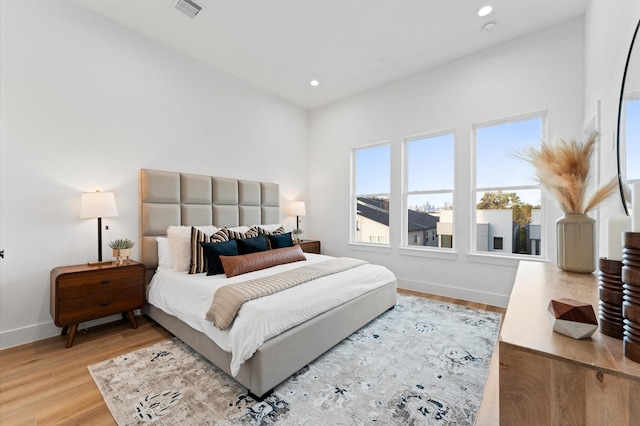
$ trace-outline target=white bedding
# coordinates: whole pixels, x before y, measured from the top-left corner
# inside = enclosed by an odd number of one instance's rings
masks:
[[[237,374],[242,363],[251,357],[262,344],[269,339],[324,312],[342,304],[352,299],[396,280],[395,276],[387,269],[381,266],[368,264],[336,274],[318,279],[272,295],[247,302],[241,307],[231,328],[222,332],[204,317],[211,304],[215,291],[221,286],[260,277],[314,263],[320,262],[332,258],[328,256],[305,253],[307,260],[278,266],[229,278],[223,275],[189,274],[166,269],[156,271],[147,293],[148,302],[210,337],[221,349],[232,353],[232,359],[230,367],[233,377]]]

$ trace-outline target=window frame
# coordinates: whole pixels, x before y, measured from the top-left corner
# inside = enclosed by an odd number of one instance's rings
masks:
[[[548,110],[542,110],[471,124],[470,167],[471,173],[470,200],[471,198],[470,213],[471,223],[468,259],[473,262],[510,265],[521,260],[540,261],[547,261],[547,255],[549,242],[547,238],[543,238],[540,248],[540,255],[533,255],[514,253],[502,251],[495,252],[491,251],[477,251],[477,192],[494,192],[498,191],[509,192],[514,192],[526,190],[539,190],[541,194],[541,206],[540,210],[541,226],[541,235],[544,237],[548,235],[546,231],[549,225],[545,221],[548,202],[545,198],[541,184],[522,185],[514,185],[495,187],[477,187],[477,129],[485,128],[534,119],[541,118],[541,140],[547,140],[548,128]],[[536,177],[532,175],[532,180]]]
[[[455,253],[455,231],[452,237],[452,248],[433,246],[421,246],[409,244],[408,215],[409,197],[413,195],[451,194],[452,202],[454,202],[455,198],[456,163],[455,159],[456,145],[456,137],[455,128],[448,128],[435,131],[425,132],[404,137],[402,141],[402,188],[401,195],[402,199],[401,238],[400,248],[405,254],[414,254],[422,252],[427,253]],[[435,190],[429,190],[409,191],[409,169],[408,165],[409,159],[409,151],[408,147],[409,143],[420,140],[440,137],[446,135],[451,135],[453,139],[452,178],[453,184],[453,188],[443,188]],[[452,226],[455,230],[455,202],[452,222]]]
[[[350,202],[349,247],[367,251],[381,251],[390,252],[391,246],[391,220],[389,220],[389,237],[387,243],[376,243],[365,241],[357,241],[357,200],[358,196],[371,197],[375,197],[386,196],[391,202],[392,189],[391,185],[392,179],[392,144],[391,140],[385,140],[369,144],[356,146],[351,148],[351,162]],[[357,194],[357,152],[362,150],[381,147],[384,146],[389,146],[389,193],[385,193]]]

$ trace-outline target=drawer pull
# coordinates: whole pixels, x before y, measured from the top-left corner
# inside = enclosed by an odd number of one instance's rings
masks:
[[[105,307],[109,305],[111,303],[109,302],[102,302],[100,305],[103,307]]]
[[[101,284],[108,284],[109,282],[109,280],[103,280],[102,279]]]

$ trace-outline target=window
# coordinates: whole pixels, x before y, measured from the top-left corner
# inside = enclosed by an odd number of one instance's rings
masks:
[[[390,143],[353,149],[353,165],[354,185],[352,201],[354,224],[351,241],[359,243],[384,244],[389,244],[389,209],[390,187]]]
[[[473,209],[475,218],[474,241],[474,252],[484,252],[499,251],[503,254],[540,255],[541,233],[541,191],[535,179],[535,170],[531,164],[513,155],[529,146],[539,145],[543,137],[546,120],[546,114],[536,114],[490,123],[485,123],[474,126],[475,158],[475,204]]]
[[[622,156],[621,161],[623,178],[629,183],[640,180],[640,161],[637,160],[640,158],[640,92],[636,92],[629,95],[626,95],[622,106],[621,139],[621,143],[624,147],[621,151]]]
[[[454,177],[454,136],[452,132],[427,135],[422,135],[405,139],[405,166],[406,171],[404,201],[407,213],[405,217],[403,243],[410,246],[435,247],[453,248],[453,199]]]

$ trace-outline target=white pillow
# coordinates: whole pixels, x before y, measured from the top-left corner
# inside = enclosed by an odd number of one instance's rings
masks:
[[[157,269],[173,269],[173,263],[169,243],[168,237],[156,237],[157,244],[158,248],[158,264]]]
[[[254,225],[257,226],[268,232],[273,232],[275,231],[283,225],[280,224],[264,224],[260,225]]]
[[[184,271],[188,271],[190,266],[190,250],[191,226],[169,226],[167,230],[167,235],[172,259],[173,269],[179,272]]]
[[[167,229],[167,233],[174,271],[183,272],[190,270],[191,258],[191,254],[190,250],[191,242],[191,226],[171,226]],[[211,225],[205,226],[197,226],[195,227],[210,236],[217,232],[220,229]]]
[[[247,226],[238,226],[236,227],[228,227],[229,230],[241,233],[245,233],[251,228]]]
[[[221,228],[216,227],[212,225],[207,225],[205,226],[196,226],[194,227],[203,232],[208,236],[210,236],[214,234],[220,230]]]

